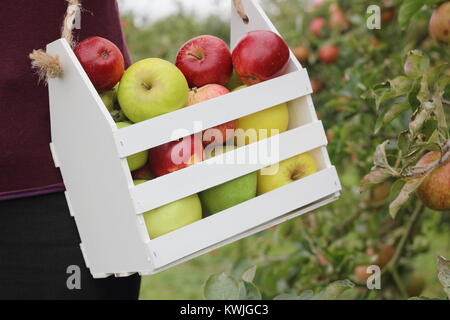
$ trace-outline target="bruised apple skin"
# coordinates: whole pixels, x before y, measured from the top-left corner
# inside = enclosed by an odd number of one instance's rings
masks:
[[[417,194],[426,207],[439,211],[445,211],[450,210],[450,162],[445,163],[432,171],[425,179],[417,190]],[[416,166],[417,167],[424,167],[440,159],[441,153],[437,151],[432,151],[423,156]]]
[[[430,34],[433,39],[447,43],[450,43],[450,2],[444,3],[435,10],[430,20],[429,29]]]

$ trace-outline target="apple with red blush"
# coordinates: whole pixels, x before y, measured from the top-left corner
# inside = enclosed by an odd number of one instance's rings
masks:
[[[124,58],[119,48],[113,42],[101,37],[95,36],[87,38],[79,43],[74,49],[74,52],[80,63],[97,91],[101,92],[112,89],[120,80],[124,72],[125,65]]]
[[[151,172],[157,177],[159,177],[182,169],[200,162],[204,160],[204,149],[202,143],[201,135],[195,134],[153,148],[149,150],[149,157]]]
[[[272,31],[262,30],[248,32],[245,37],[241,39],[232,53],[232,61],[236,72],[239,76],[244,84],[251,85],[265,81],[282,75],[285,73],[290,55],[290,51],[285,41],[278,35]]]
[[[214,145],[218,145],[223,144],[227,141],[233,137],[237,124],[237,120],[233,120],[231,121],[212,128],[207,129],[203,131],[203,144],[205,147],[211,144]],[[223,86],[216,84],[209,84],[200,88],[194,88],[189,92],[188,103],[189,106],[221,96],[230,92],[228,89]]]
[[[233,71],[231,55],[230,51],[227,45],[222,39],[208,35],[203,35],[190,40],[181,47],[177,54],[176,61],[176,65],[182,72],[185,76],[190,87],[201,87],[205,85],[215,83],[225,86],[229,81]]]

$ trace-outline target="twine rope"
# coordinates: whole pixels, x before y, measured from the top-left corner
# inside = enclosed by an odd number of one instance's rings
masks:
[[[48,79],[62,77],[63,73],[63,69],[59,60],[58,56],[52,56],[41,49],[34,50],[29,55],[31,62],[32,69],[34,69],[39,77],[39,81],[48,81]],[[76,43],[73,38],[73,30],[77,12],[79,12],[81,5],[79,0],[67,0],[68,4],[61,31],[61,37],[66,39],[66,40],[73,49]]]
[[[235,7],[237,12],[245,24],[248,24],[249,22],[249,18],[245,11],[244,7],[242,3],[242,0],[233,0],[234,7]]]

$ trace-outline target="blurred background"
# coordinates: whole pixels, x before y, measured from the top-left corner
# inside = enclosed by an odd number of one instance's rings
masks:
[[[413,198],[394,219],[389,214],[389,203],[392,199],[392,181],[387,181],[361,193],[360,189],[361,179],[371,170],[375,147],[385,140],[393,138],[407,126],[408,114],[390,124],[375,134],[373,130],[378,118],[374,100],[369,93],[384,81],[403,75],[403,62],[407,52],[416,47],[428,52],[433,62],[449,60],[448,50],[440,47],[428,37],[427,24],[433,8],[426,8],[413,17],[414,24],[398,20],[398,13],[403,1],[377,1],[382,9],[382,30],[368,30],[366,26],[366,10],[369,2],[364,0],[344,1],[326,1],[312,6],[309,1],[293,0],[260,0],[261,4],[279,31],[308,70],[315,89],[314,99],[319,116],[327,129],[330,155],[340,174],[344,190],[339,201],[295,220],[225,247],[156,275],[144,277],[140,299],[203,299],[203,286],[210,275],[222,272],[238,277],[251,266],[257,266],[254,282],[264,298],[271,299],[280,294],[298,295],[303,292],[318,292],[334,281],[349,279],[354,285],[344,297],[354,299],[399,299],[417,296],[444,298],[444,293],[437,277],[436,262],[438,255],[450,257],[450,213],[428,210]],[[230,0],[119,0],[122,16],[122,23],[133,61],[149,57],[159,57],[173,62],[177,51],[184,42],[198,35],[212,34],[229,42],[229,22]],[[395,256],[395,261],[389,271],[383,271],[382,290],[369,291],[365,288],[364,267],[371,264],[387,265]],[[315,18],[333,19],[329,6],[338,3],[344,18],[332,28],[325,27],[318,37],[309,26]],[[332,63],[321,63],[317,53],[319,48],[328,45],[335,45],[340,49],[339,59]]]

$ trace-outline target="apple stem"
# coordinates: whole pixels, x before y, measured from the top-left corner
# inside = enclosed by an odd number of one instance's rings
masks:
[[[142,85],[145,89],[150,90],[152,89],[151,85],[150,85],[145,82],[143,82]]]
[[[198,60],[203,60],[203,56],[201,56],[191,52],[190,52],[187,54],[197,59]]]

